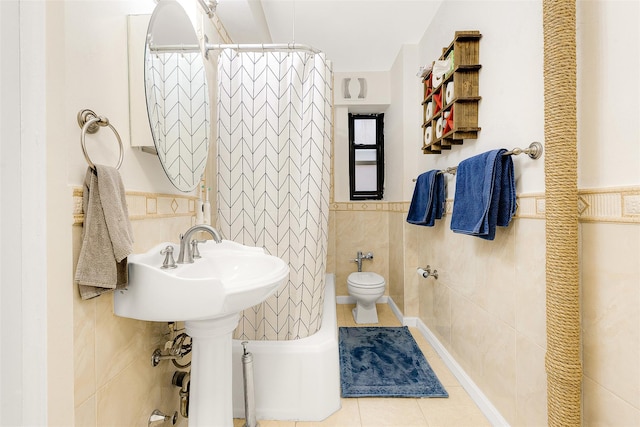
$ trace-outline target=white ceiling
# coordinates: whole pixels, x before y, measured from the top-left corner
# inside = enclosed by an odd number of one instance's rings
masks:
[[[223,0],[219,0],[218,15],[235,43],[300,43],[310,45],[323,51],[333,62],[335,72],[364,71],[386,71],[390,69],[400,49],[403,44],[415,44],[419,42],[442,0]]]

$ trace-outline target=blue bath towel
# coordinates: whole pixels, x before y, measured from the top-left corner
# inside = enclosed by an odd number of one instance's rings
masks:
[[[437,219],[441,219],[443,215],[446,198],[445,191],[446,193],[444,174],[440,172],[436,173],[433,191],[433,198],[431,206],[430,213],[428,217],[428,221],[431,221],[433,226],[433,220]]]
[[[407,222],[413,224],[427,226],[433,226],[436,219],[441,219],[445,200],[444,178],[442,174],[439,174],[437,170],[432,170],[418,176],[415,187],[407,218]]]
[[[496,226],[508,226],[516,210],[516,198],[512,157],[501,155],[507,150],[501,149],[491,151],[466,159],[458,165],[456,176],[456,187],[451,226],[454,232],[472,235],[488,240],[494,240]]]

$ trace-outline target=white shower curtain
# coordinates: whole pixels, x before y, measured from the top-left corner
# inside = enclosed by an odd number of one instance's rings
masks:
[[[217,227],[226,238],[248,245],[264,247],[267,252],[285,260],[290,266],[289,280],[276,294],[260,305],[244,311],[235,334],[237,339],[280,340],[303,338],[316,332],[321,325],[326,257],[332,124],[332,70],[323,54],[310,54],[302,52],[240,53],[227,49],[220,54],[218,74],[219,85],[217,159]]]

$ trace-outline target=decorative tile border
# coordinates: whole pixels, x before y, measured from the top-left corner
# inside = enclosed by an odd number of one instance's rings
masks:
[[[195,202],[198,197],[192,196],[126,191],[126,198],[129,215],[130,220],[141,220],[155,218],[161,218],[185,216],[195,216]],[[83,224],[84,216],[82,204],[83,190],[80,186],[73,189],[73,225]]]
[[[578,191],[578,210],[580,222],[636,223],[640,223],[640,186],[623,187],[596,189],[583,189]],[[360,202],[336,202],[330,204],[330,211],[367,211],[390,212],[408,212],[410,202],[391,202],[364,201]],[[518,196],[517,201],[518,206],[515,218],[545,219],[545,193],[533,193]],[[451,214],[453,207],[453,199],[447,199],[445,209],[445,214]]]
[[[591,189],[579,190],[578,205],[580,222],[604,222],[627,223],[640,223],[640,187],[618,187],[620,188],[600,189]]]
[[[390,207],[394,204],[403,204],[401,203],[396,203],[373,201],[365,201],[343,202],[335,202],[330,204],[330,211],[371,211],[386,212],[391,211]],[[407,205],[407,211],[408,209],[408,203]]]
[[[517,208],[515,217],[518,218],[545,219],[545,196],[542,192],[538,194],[531,194],[521,195],[517,197]]]
[[[640,186],[599,189],[584,189],[578,191],[578,200],[579,222],[588,222],[640,223]],[[127,191],[126,196],[131,220],[138,220],[156,218],[195,215],[195,196],[172,195],[164,194]],[[361,201],[363,202],[335,202],[330,204],[330,211],[367,211],[407,213],[411,202]],[[545,197],[543,193],[518,195],[516,218],[545,219]],[[84,217],[82,210],[82,188],[76,186],[73,190],[73,201],[74,205],[73,218],[74,224],[82,224]],[[453,200],[449,198],[446,202],[445,214],[452,214]]]
[[[330,211],[367,211],[407,213],[411,202],[391,202],[369,201],[365,201],[361,202],[338,202],[330,203]]]

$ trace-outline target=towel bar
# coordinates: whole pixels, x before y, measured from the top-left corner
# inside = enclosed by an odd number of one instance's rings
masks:
[[[109,122],[108,118],[103,116],[99,116],[91,110],[87,109],[79,111],[77,116],[78,124],[82,129],[80,138],[82,151],[87,162],[91,168],[95,169],[95,165],[90,159],[86,150],[85,141],[86,134],[88,133],[92,134],[97,132],[100,126],[104,127],[107,126],[112,130],[119,144],[119,159],[115,169],[119,169],[122,163],[124,156],[124,150],[122,141],[117,131]]]
[[[503,155],[518,155],[524,153],[528,155],[532,159],[538,159],[541,157],[543,150],[543,145],[539,142],[532,142],[527,148],[523,149],[519,148],[515,148],[510,151],[503,153]]]
[[[504,155],[515,155],[526,154],[532,159],[538,159],[541,157],[543,150],[543,145],[539,142],[532,142],[528,147],[523,149],[519,148],[515,148],[502,154]],[[438,173],[443,174],[447,173],[450,174],[455,175],[457,170],[457,166],[452,166],[439,171]],[[415,178],[411,181],[416,182]]]

